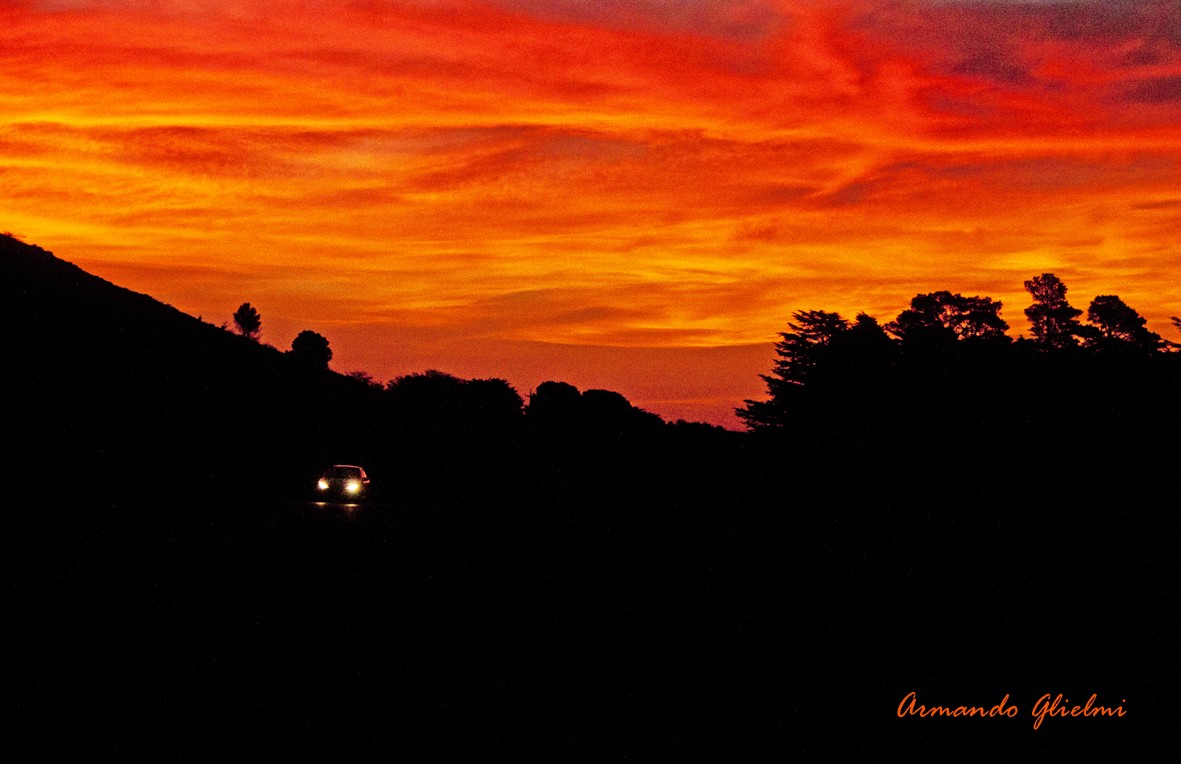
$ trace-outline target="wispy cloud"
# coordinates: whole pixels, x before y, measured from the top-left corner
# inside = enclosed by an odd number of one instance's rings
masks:
[[[337,358],[385,377],[452,360],[473,369],[532,347],[612,347],[704,349],[770,343],[794,309],[819,307],[891,318],[916,291],[947,288],[1002,298],[1010,324],[1021,328],[1022,279],[1055,269],[1077,295],[1119,292],[1161,329],[1179,305],[1176,189],[1181,186],[1181,7],[1174,3],[840,0],[535,2],[531,0],[326,3],[312,0],[215,0],[204,2],[0,2],[0,209],[2,226],[197,315],[218,316],[248,298],[269,311],[274,342],[303,322],[343,332]],[[366,330],[415,343],[413,354],[385,345],[379,360],[362,340]],[[697,390],[665,398],[702,401],[719,397]]]

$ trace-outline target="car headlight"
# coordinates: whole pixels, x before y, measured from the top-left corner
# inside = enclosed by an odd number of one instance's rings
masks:
[[[317,487],[322,491],[328,490],[330,484],[324,479],[322,478],[317,481]]]
[[[361,485],[359,481],[355,480],[349,480],[346,484],[346,490],[350,493],[357,493],[360,489]]]

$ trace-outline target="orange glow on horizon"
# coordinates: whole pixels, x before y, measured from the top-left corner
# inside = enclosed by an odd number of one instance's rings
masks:
[[[469,377],[505,377],[523,393],[548,378],[613,389],[659,414],[736,425],[732,407],[761,396],[774,341],[794,310],[821,308],[891,320],[916,293],[944,289],[999,298],[1015,335],[1024,330],[1024,279],[1049,270],[1063,279],[1077,308],[1100,294],[1119,294],[1163,336],[1180,341],[1167,318],[1181,311],[1181,7],[1171,4],[844,0],[687,0],[674,4],[640,0],[393,0],[332,4],[311,0],[159,0],[0,0],[0,230],[10,230],[105,278],[220,324],[244,300],[260,308],[264,340],[283,348],[303,328],[329,337],[338,370],[364,369],[380,380],[432,367]]]

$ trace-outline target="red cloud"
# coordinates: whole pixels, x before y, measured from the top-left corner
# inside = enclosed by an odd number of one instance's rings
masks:
[[[1181,300],[1174,283],[1181,134],[1181,9],[1165,3],[844,2],[366,2],[331,7],[294,0],[148,4],[111,0],[87,3],[4,3],[0,51],[0,203],[9,229],[196,314],[215,316],[247,298],[268,306],[278,332],[288,322],[349,328],[360,339],[339,349],[341,362],[388,378],[406,359],[370,355],[362,338],[414,336],[421,365],[502,377],[489,363],[523,342],[582,347],[604,376],[582,368],[579,386],[611,387],[618,369],[593,343],[651,353],[651,383],[633,400],[704,401],[730,396],[736,386],[711,365],[715,388],[659,392],[657,367],[681,373],[656,347],[769,345],[794,309],[864,310],[888,320],[916,293],[944,288],[1000,298],[1019,332],[1024,278],[1052,269],[1078,294],[1119,293],[1160,328]],[[756,396],[769,354],[742,371]]]

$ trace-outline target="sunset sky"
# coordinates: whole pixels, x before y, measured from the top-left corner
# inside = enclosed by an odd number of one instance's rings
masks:
[[[245,300],[263,314],[263,341],[285,349],[302,328],[330,338],[336,371],[366,370],[379,380],[432,368],[467,377],[504,377],[523,394],[549,378],[613,390],[657,414],[737,426],[732,408],[765,392],[759,374],[771,370],[772,344],[795,310],[819,308],[892,320],[914,294],[944,289],[1000,299],[1014,337],[1025,330],[1023,280],[1049,270],[1063,279],[1077,308],[1100,294],[1118,294],[1166,338],[1181,340],[1167,318],[1181,313],[1181,10],[1179,2],[687,0],[339,0],[0,0],[0,227],[106,278],[219,325]]]

